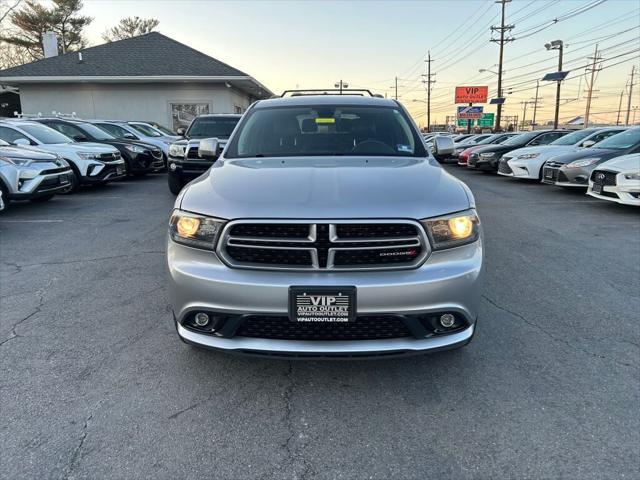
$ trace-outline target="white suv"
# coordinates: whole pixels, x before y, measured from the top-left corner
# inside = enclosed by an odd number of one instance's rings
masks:
[[[80,185],[87,184],[105,183],[125,176],[125,163],[117,149],[109,145],[85,142],[81,143],[75,143],[68,137],[51,128],[36,122],[20,120],[5,120],[0,122],[0,138],[11,145],[34,146],[41,150],[55,153],[69,162],[73,172],[70,179],[69,192],[77,190]]]

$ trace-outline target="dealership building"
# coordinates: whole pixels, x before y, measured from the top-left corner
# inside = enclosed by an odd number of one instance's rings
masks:
[[[80,51],[57,55],[57,48],[50,48],[48,57],[38,61],[0,71],[0,84],[16,88],[20,94],[21,113],[49,115],[53,112],[74,113],[81,118],[141,120],[157,122],[174,129],[187,125],[195,115],[206,113],[241,113],[255,100],[272,97],[272,92],[251,76],[220,61],[157,32],[84,49]]]

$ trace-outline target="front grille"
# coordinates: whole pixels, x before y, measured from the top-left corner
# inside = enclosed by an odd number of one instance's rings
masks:
[[[498,171],[498,172],[506,174],[511,174],[514,172],[505,160],[499,162]]]
[[[342,221],[334,223],[322,223],[295,221],[278,223],[271,221],[239,221],[229,224],[222,235],[219,251],[221,257],[232,267],[264,269],[323,270],[347,270],[403,268],[414,268],[429,254],[429,245],[422,227],[417,223],[410,221]]]
[[[478,156],[477,154],[473,154],[469,156],[467,163],[468,166],[474,166],[477,164]]]
[[[591,175],[591,180],[595,183],[600,184],[606,186],[613,186],[617,185],[617,173],[608,171],[600,170],[594,170]]]
[[[558,168],[562,167],[566,164],[564,163],[553,161],[548,161],[545,163],[545,167]]]
[[[151,150],[151,155],[156,159],[162,159],[163,155],[161,150],[159,149],[155,150]]]
[[[98,159],[104,162],[111,162],[116,161],[121,159],[121,156],[119,152],[115,153],[105,153],[98,155]]]
[[[388,315],[378,316],[358,316],[354,322],[328,323],[291,322],[286,316],[251,316],[246,318],[236,332],[236,336],[283,340],[314,340],[319,341],[326,340],[373,340],[410,337],[411,333],[401,318]]]
[[[62,167],[58,168],[55,168],[44,170],[39,173],[42,175],[53,174],[58,173],[65,172],[69,171],[69,167]]]
[[[558,176],[558,169],[554,168],[549,168],[545,167],[543,170],[543,180],[545,181],[554,182],[557,180]]]

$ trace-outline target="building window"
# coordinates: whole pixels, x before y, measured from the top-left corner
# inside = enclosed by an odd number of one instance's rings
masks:
[[[210,113],[210,107],[209,103],[170,103],[172,130],[175,131],[179,128],[188,128],[192,120],[199,115]]]
[[[242,106],[234,105],[234,113],[237,114],[242,114],[243,112]]]

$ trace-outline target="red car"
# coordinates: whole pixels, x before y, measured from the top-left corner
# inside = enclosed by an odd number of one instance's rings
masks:
[[[460,153],[458,157],[458,165],[467,166],[469,155],[478,149],[491,144],[499,144],[505,141],[509,138],[513,136],[519,134],[515,132],[511,132],[509,133],[501,133],[495,134],[477,143],[471,145]]]

